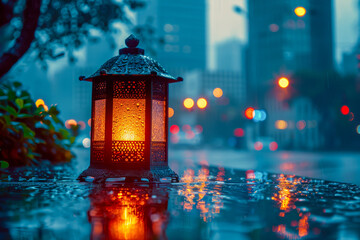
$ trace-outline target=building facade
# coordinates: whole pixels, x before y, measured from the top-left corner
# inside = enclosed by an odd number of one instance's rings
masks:
[[[277,0],[270,1],[256,0],[248,0],[249,34],[249,65],[248,69],[249,83],[250,90],[258,99],[257,103],[262,104],[263,100],[260,95],[261,92],[273,87],[277,77],[284,75],[290,75],[295,72],[303,70],[326,71],[333,70],[334,66],[333,33],[332,0],[305,0],[301,1]],[[306,9],[306,14],[301,17],[296,15],[294,10],[300,6]]]

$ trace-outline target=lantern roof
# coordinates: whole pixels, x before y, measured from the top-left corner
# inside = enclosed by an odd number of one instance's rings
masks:
[[[136,48],[140,41],[135,36],[131,34],[125,41],[127,47],[119,50],[119,55],[112,58],[107,61],[93,74],[88,77],[80,76],[80,80],[92,81],[95,78],[101,76],[110,75],[155,75],[166,78],[172,82],[182,81],[182,78],[176,78],[167,73],[167,72],[158,62],[153,59],[149,57],[144,55],[144,50],[140,48]]]

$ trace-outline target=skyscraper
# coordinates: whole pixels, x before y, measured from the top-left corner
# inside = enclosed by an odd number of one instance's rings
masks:
[[[157,49],[156,55],[156,59],[161,62],[164,68],[175,75],[181,71],[197,69],[202,70],[206,68],[206,0],[186,0],[180,1],[158,0],[148,0],[146,4],[145,8],[137,13],[138,24],[143,24],[152,21],[158,36],[164,38],[164,44]]]
[[[270,1],[258,0],[248,0],[249,30],[249,65],[248,69],[249,85],[251,91],[256,94],[259,99],[259,90],[264,91],[272,87],[277,76],[290,74],[296,71],[303,70],[326,71],[333,69],[334,53],[333,54],[332,0],[305,0],[301,1],[283,0],[274,0]],[[306,14],[302,16],[297,15],[294,10],[298,7],[302,7],[306,10]]]

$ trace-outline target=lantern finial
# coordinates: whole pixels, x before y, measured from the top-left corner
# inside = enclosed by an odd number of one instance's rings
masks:
[[[144,55],[144,50],[140,48],[137,48],[137,47],[139,43],[139,39],[137,38],[132,34],[125,40],[125,43],[127,47],[125,48],[120,49],[119,52],[120,56],[122,54],[135,54],[133,55],[139,54]]]
[[[138,46],[139,42],[139,38],[138,40],[132,33],[128,38],[126,38],[125,42],[126,46],[130,48],[134,48]]]

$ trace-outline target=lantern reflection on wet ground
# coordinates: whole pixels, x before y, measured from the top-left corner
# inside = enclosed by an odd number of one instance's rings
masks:
[[[91,206],[88,212],[88,217],[91,224],[91,235],[92,239],[166,239],[165,229],[168,218],[167,212],[168,198],[167,193],[151,187],[128,186],[124,187],[114,186],[116,187],[102,187],[94,188],[90,195]]]
[[[208,165],[205,157],[198,166],[189,154],[186,161],[178,165],[177,171],[181,177],[181,182],[164,185],[160,184],[114,185],[117,183],[97,184],[86,184],[76,181],[77,173],[72,165],[55,166],[43,169],[39,167],[10,173],[10,175],[0,175],[0,239],[65,239],[111,239],[269,239],[360,239],[360,187],[355,185],[281,174],[274,174],[252,170],[241,170]]]

